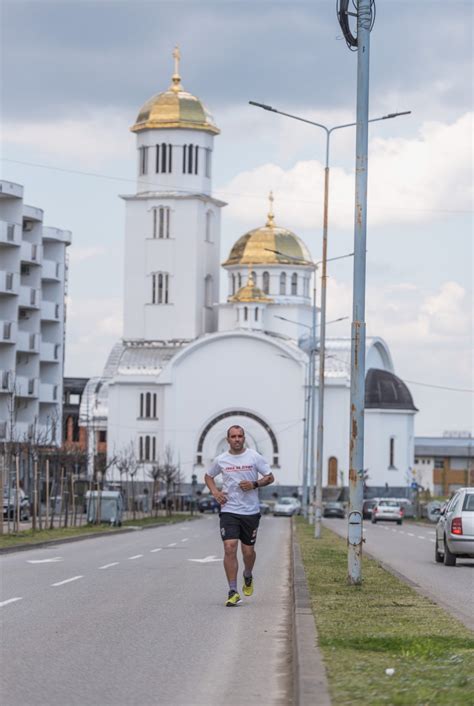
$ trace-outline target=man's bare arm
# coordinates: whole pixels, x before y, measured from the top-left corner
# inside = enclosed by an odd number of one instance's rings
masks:
[[[228,498],[222,491],[218,489],[215,483],[214,478],[206,473],[204,477],[204,480],[212,496],[216,499],[218,503],[222,505],[226,503]]]

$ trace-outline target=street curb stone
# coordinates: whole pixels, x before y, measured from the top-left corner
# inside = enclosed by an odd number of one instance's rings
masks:
[[[321,653],[318,647],[318,640],[308,587],[300,550],[292,519],[292,582],[293,604],[293,659],[295,706],[331,706],[325,667]]]

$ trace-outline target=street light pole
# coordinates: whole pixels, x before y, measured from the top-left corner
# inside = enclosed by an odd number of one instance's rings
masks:
[[[318,127],[324,131],[326,137],[324,187],[323,228],[322,258],[320,330],[319,354],[318,407],[317,446],[316,479],[315,508],[315,538],[320,538],[321,534],[322,499],[322,472],[324,428],[325,347],[326,313],[327,269],[328,217],[329,171],[330,136],[336,130],[356,126],[358,137],[360,130],[360,120],[358,111],[356,122],[328,127],[326,125],[281,111],[271,106],[253,101],[248,101],[251,105]],[[377,118],[370,119],[366,116],[366,122],[375,122],[394,118],[412,113],[410,110],[388,114]],[[365,239],[364,241],[364,273],[365,271]],[[312,453],[314,453],[314,445],[312,444]],[[370,29],[366,34],[370,36]],[[367,3],[371,0],[362,0]],[[314,433],[310,438],[314,439]],[[312,403],[314,404],[314,395]]]

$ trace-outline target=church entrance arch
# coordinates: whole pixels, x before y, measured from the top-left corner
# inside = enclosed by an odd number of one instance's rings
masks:
[[[222,413],[213,418],[206,426],[203,430],[199,438],[197,449],[196,462],[197,465],[202,465],[202,460],[204,443],[207,436],[213,427],[221,421],[227,418],[244,417],[251,419],[259,424],[267,433],[270,439],[272,450],[272,466],[279,466],[279,452],[277,439],[271,427],[262,419],[256,414],[242,410],[233,410]]]

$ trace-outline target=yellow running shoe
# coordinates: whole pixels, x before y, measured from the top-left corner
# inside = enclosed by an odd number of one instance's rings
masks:
[[[237,606],[241,601],[241,597],[236,591],[232,590],[230,592],[229,590],[228,598],[225,604],[227,608],[228,607],[232,607]]]
[[[252,595],[254,590],[253,583],[253,576],[247,577],[244,576],[244,583],[242,589],[244,595],[248,597]]]

